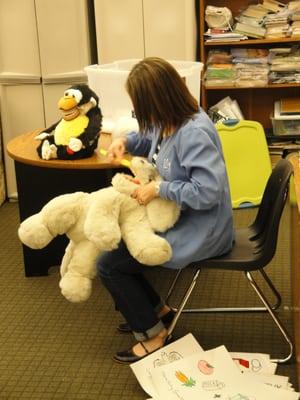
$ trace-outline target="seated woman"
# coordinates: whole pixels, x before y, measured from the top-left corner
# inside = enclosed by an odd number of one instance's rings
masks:
[[[231,248],[234,236],[232,211],[228,180],[220,141],[214,125],[189,91],[183,80],[171,64],[162,59],[149,57],[142,60],[133,67],[126,82],[126,88],[131,99],[139,126],[139,132],[133,132],[122,138],[115,139],[108,150],[111,161],[122,158],[126,150],[134,155],[145,156],[154,163],[164,180],[159,185],[152,182],[138,188],[133,195],[140,204],[146,204],[157,196],[174,201],[181,206],[181,215],[175,226],[162,235],[171,245],[173,254],[171,260],[163,265],[154,268],[180,269],[195,261],[217,256],[228,252]],[[115,353],[114,359],[118,362],[127,363],[137,361],[165,344],[167,333],[166,327],[172,320],[174,313],[163,301],[145,278],[144,273],[149,267],[139,264],[129,253],[123,242],[118,249],[103,254],[97,261],[98,274],[114,300],[116,306],[127,322],[119,326],[120,331],[132,331],[138,343],[128,350]]]

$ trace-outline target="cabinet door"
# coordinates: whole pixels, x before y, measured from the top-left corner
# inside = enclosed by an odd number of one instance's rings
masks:
[[[143,0],[144,14],[145,56],[157,56],[172,60],[181,60],[194,61],[196,56],[196,27],[195,4],[194,0]]]
[[[0,75],[4,75],[13,73],[40,76],[40,68],[38,42],[37,35],[35,13],[34,0],[0,0]]]
[[[3,148],[5,149],[9,141],[20,134],[40,128],[43,129],[45,125],[44,122],[44,115],[42,93],[41,84],[21,84],[19,85],[0,85],[1,115],[3,142]],[[13,161],[8,155],[6,151],[4,151],[5,170],[7,187],[7,193],[8,197],[15,197],[17,191],[16,186],[14,165]]]
[[[88,19],[87,0],[35,0],[36,8],[38,30],[41,61],[42,76],[46,77],[53,74],[58,74],[82,72],[84,66],[90,65],[90,48]]]
[[[143,17],[142,0],[94,0],[98,57],[98,62],[102,64],[124,59],[139,58],[144,58],[144,52]]]

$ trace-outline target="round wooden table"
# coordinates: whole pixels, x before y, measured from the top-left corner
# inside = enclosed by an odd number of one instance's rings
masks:
[[[36,129],[36,131],[25,133],[11,140],[7,146],[7,152],[14,161],[16,174],[20,220],[22,221],[28,217],[38,212],[49,201],[58,195],[80,191],[89,192],[97,190],[110,185],[111,178],[117,171],[125,169],[107,162],[107,158],[101,155],[96,151],[92,157],[73,161],[52,159],[48,161],[40,159],[36,151],[39,141],[33,138],[41,131]],[[47,275],[49,267],[55,265],[59,265],[68,241],[64,235],[55,239],[45,248],[41,250],[33,250],[23,245],[23,250],[25,274],[27,276]],[[98,148],[102,148],[107,149],[111,141],[111,137],[109,134],[101,133]]]

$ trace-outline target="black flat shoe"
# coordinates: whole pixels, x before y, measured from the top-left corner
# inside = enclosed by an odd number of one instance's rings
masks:
[[[168,328],[172,321],[174,317],[176,312],[175,311],[171,309],[169,312],[162,317],[161,316],[161,320],[164,324],[166,328]],[[125,322],[123,323],[122,323],[117,326],[117,330],[122,333],[128,333],[132,332],[132,330],[129,324]]]
[[[145,346],[143,342],[139,342],[142,346],[145,351],[146,354],[142,356],[139,356],[134,353],[132,348],[128,350],[124,351],[117,352],[113,357],[114,361],[115,361],[121,364],[128,364],[133,363],[142,359],[165,346],[166,345],[172,342],[172,337],[167,337],[163,345],[159,348],[150,352],[148,350]]]

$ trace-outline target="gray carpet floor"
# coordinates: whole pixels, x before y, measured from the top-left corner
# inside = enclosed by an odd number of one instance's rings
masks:
[[[112,361],[112,356],[116,351],[128,348],[134,341],[130,335],[116,333],[116,326],[121,320],[109,296],[98,280],[94,280],[93,293],[90,299],[83,304],[71,304],[61,296],[58,286],[59,276],[58,267],[52,267],[47,277],[26,278],[24,275],[21,245],[17,237],[17,228],[19,223],[18,204],[5,202],[0,208],[0,319],[1,323],[0,336],[0,399],[44,400],[48,399],[81,400],[107,399],[116,400],[130,399],[135,400],[144,399],[148,397],[140,387],[129,367],[116,364]],[[232,315],[183,315],[175,331],[175,337],[180,337],[191,331],[205,350],[223,344],[231,351],[264,352],[280,357],[287,350],[268,316],[264,314]],[[240,273],[213,271],[204,271],[191,301],[203,306],[220,305],[253,304],[254,298]],[[284,212],[280,232],[278,252],[267,271],[283,296],[283,305],[279,316],[292,333],[290,288],[289,209]],[[165,294],[173,275],[172,271],[163,270],[154,274],[149,270],[149,278],[161,292]],[[256,213],[255,208],[235,211],[235,220],[237,225],[244,225],[251,221]],[[295,363],[278,366],[277,374],[289,375],[292,384],[297,388]],[[181,285],[176,294],[178,300],[186,286]],[[187,276],[191,271],[185,270]]]

